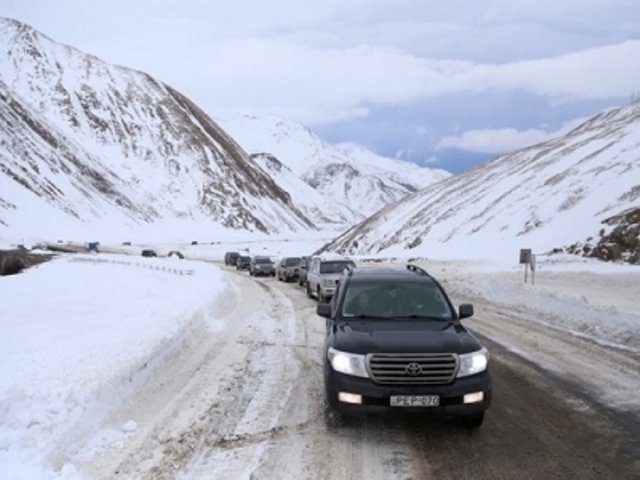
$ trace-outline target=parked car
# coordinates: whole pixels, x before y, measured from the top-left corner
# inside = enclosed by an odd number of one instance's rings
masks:
[[[354,262],[348,258],[336,256],[313,256],[307,275],[306,286],[306,292],[309,297],[316,297],[319,302],[328,302],[335,292],[337,280],[339,279],[345,269],[352,268],[356,266]]]
[[[458,418],[463,426],[476,429],[481,425],[492,398],[492,379],[489,363],[489,353],[459,321],[474,314],[472,304],[461,304],[456,311],[442,285],[422,268],[409,264],[406,269],[390,269],[368,268],[346,270],[341,276],[335,296],[330,304],[318,304],[316,313],[327,320],[324,360],[325,420],[329,426],[339,426],[347,415],[355,413],[375,413],[393,410]]]
[[[251,257],[247,255],[240,255],[237,257],[236,264],[236,269],[239,270],[249,270]]]
[[[157,255],[155,251],[151,249],[143,249],[141,253],[142,256],[145,257],[157,257]]]
[[[236,264],[237,259],[239,255],[239,252],[234,251],[230,251],[225,253],[224,259],[225,265],[230,265],[235,266]]]
[[[266,256],[253,256],[250,261],[249,272],[251,276],[275,276],[275,265],[273,261],[270,257]]]
[[[298,266],[297,275],[297,281],[299,286],[305,286],[307,278],[307,274],[311,261],[311,256],[303,256]]]
[[[301,257],[284,257],[280,259],[276,268],[276,275],[277,279],[281,281],[288,282],[296,278],[297,278],[297,271],[299,263],[300,263]]]

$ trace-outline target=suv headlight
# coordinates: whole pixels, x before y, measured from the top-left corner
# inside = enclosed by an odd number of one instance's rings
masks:
[[[464,377],[476,374],[482,372],[487,369],[489,358],[489,353],[487,349],[483,347],[480,350],[466,354],[459,355],[460,362],[460,366],[457,377]]]
[[[334,370],[344,374],[368,378],[369,376],[366,369],[365,356],[363,355],[354,354],[340,351],[330,347],[327,354],[330,362]]]

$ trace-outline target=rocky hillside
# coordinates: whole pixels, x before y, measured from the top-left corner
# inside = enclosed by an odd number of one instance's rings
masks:
[[[85,227],[109,224],[109,228],[133,228],[173,225],[179,220],[185,229],[189,223],[199,229],[216,227],[270,233],[315,229],[314,225],[291,201],[290,197],[226,132],[184,95],[144,73],[112,65],[65,45],[57,43],[28,26],[12,20],[0,19],[0,166],[0,230],[23,231],[34,228],[25,216],[39,215],[56,225],[41,225],[38,233],[48,234],[65,226]]]

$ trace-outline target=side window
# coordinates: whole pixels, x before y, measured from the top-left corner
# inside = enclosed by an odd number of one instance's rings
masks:
[[[312,262],[310,269],[311,272],[316,273],[319,265],[319,259],[314,259]]]

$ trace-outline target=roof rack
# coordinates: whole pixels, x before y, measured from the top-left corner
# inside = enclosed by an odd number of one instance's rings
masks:
[[[426,270],[416,265],[411,264],[407,264],[406,267],[409,270],[415,273],[417,273],[423,275],[430,276]]]

